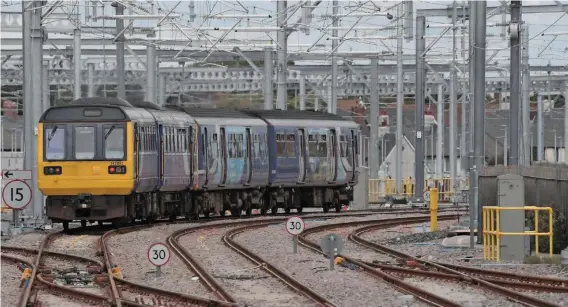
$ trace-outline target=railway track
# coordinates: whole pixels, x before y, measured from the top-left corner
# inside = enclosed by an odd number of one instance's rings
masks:
[[[37,300],[37,292],[41,289],[45,289],[51,292],[95,305],[108,305],[109,301],[106,295],[92,293],[71,288],[55,284],[50,268],[44,266],[44,257],[48,256],[67,260],[77,262],[90,264],[87,269],[90,273],[99,273],[102,269],[102,265],[98,261],[78,256],[48,251],[45,250],[55,238],[62,235],[62,232],[54,232],[47,235],[42,241],[37,250],[27,248],[7,246],[2,246],[2,257],[10,257],[4,252],[10,252],[18,254],[35,254],[36,256],[33,265],[27,261],[21,261],[32,268],[32,273],[29,280],[29,284],[22,293],[17,306],[24,307],[30,304],[35,304]],[[32,290],[35,291],[32,296]]]
[[[235,303],[236,301],[229,293],[203,266],[197,258],[193,255],[184,247],[179,242],[181,237],[195,232],[222,227],[241,227],[229,232],[223,237],[223,241],[231,248],[259,267],[280,280],[285,284],[301,294],[323,306],[335,306],[335,305],[289,276],[275,266],[267,262],[239,244],[232,239],[235,235],[246,230],[265,227],[272,224],[277,224],[286,220],[290,216],[286,215],[285,217],[278,217],[262,220],[256,220],[249,218],[242,219],[226,224],[208,224],[189,227],[175,232],[167,238],[167,242],[188,268],[197,274],[204,285],[210,291],[218,298],[228,302]],[[315,219],[322,218],[357,217],[365,216],[380,213],[390,213],[394,214],[405,213],[423,213],[428,211],[412,208],[400,210],[387,209],[367,211],[358,213],[312,214],[304,214],[305,218]],[[448,210],[456,210],[453,208],[448,208]]]
[[[143,303],[144,299],[143,296],[149,296],[152,302],[168,302],[176,304],[176,306],[235,306],[232,302],[228,301],[216,300],[169,291],[143,285],[114,276],[111,271],[112,263],[111,255],[107,243],[109,238],[114,235],[137,231],[160,225],[167,223],[162,223],[158,224],[133,226],[110,231],[105,233],[101,238],[101,245],[105,260],[105,266],[108,271],[109,280],[111,285],[112,295],[117,307],[126,306],[137,306],[141,303],[122,298],[121,291],[128,291],[132,293],[142,295],[139,299]],[[122,286],[120,290],[117,284]]]
[[[364,232],[391,227],[396,225],[418,223],[428,221],[429,217],[411,217],[391,220],[352,222],[325,225],[312,228],[305,231],[300,237],[300,243],[313,250],[322,253],[318,244],[307,239],[307,235],[336,228],[351,227],[365,225],[351,233],[349,239],[377,251],[405,261],[411,260],[425,268],[433,268],[439,271],[434,272],[427,270],[419,270],[387,265],[378,265],[362,261],[342,255],[346,260],[359,266],[369,273],[380,277],[390,282],[395,279],[395,283],[401,290],[411,293],[426,302],[440,306],[456,306],[453,302],[434,301],[423,293],[418,292],[416,287],[404,284],[391,275],[404,275],[443,279],[467,282],[506,296],[513,300],[529,306],[557,306],[557,305],[507,289],[505,286],[517,286],[518,281],[501,280],[491,277],[479,278],[461,273],[456,269],[462,269],[462,266],[448,265],[426,261],[397,251],[363,239],[358,236]],[[565,292],[560,284],[560,280],[552,278],[539,278],[555,285],[547,285],[541,288],[550,291],[550,287],[554,287],[553,291]],[[515,274],[496,272],[502,279],[506,276],[511,279]],[[451,219],[456,216],[438,216],[439,220]],[[476,274],[483,274],[485,270],[474,269]],[[529,287],[534,285],[525,283],[523,286]],[[471,268],[463,267],[463,271]],[[521,279],[529,277],[524,275]],[[388,274],[391,278],[384,276]]]
[[[433,306],[456,307],[460,305],[445,298],[417,287],[381,270],[377,270],[371,266],[354,258],[342,255],[345,260],[362,268],[367,273],[372,276],[383,280],[391,284],[402,292],[410,294],[422,301]],[[386,225],[385,228],[391,226],[413,223],[417,221],[429,220],[429,217],[410,217],[408,218],[400,218],[388,220],[372,221],[360,221],[339,223],[319,226],[306,229],[299,237],[299,243],[309,249],[327,257],[328,255],[321,250],[318,243],[312,241],[306,238],[308,235],[336,228],[345,227],[350,227],[369,224],[370,223],[382,223]],[[438,216],[438,220],[450,220],[458,217],[455,215]]]
[[[234,250],[250,261],[281,281],[289,287],[322,306],[338,306],[333,303],[298,281],[274,265],[259,256],[235,241],[233,238],[238,234],[248,230],[265,227],[276,222],[259,222],[257,223],[252,223],[229,231],[223,236],[223,240],[227,246]]]
[[[509,288],[536,291],[568,293],[568,280],[548,277],[541,277],[487,270],[451,264],[447,264],[436,262],[432,262],[414,257],[379,244],[366,240],[361,237],[363,233],[388,227],[377,223],[357,229],[349,235],[349,239],[355,242],[378,252],[383,253],[402,260],[410,260],[421,265],[424,270],[434,269],[438,272],[426,271],[422,271],[425,277],[428,276],[452,280],[466,281],[483,287],[509,297],[517,301],[533,306],[558,306],[556,305],[506,288]],[[379,266],[379,268],[396,273],[406,274],[413,270],[404,270],[400,268],[385,266]]]
[[[23,307],[37,299],[37,295],[32,295],[32,290],[36,284],[36,279],[45,289],[75,299],[101,305],[124,306],[150,306],[143,303],[125,299],[120,296],[119,285],[125,290],[143,294],[148,294],[153,302],[171,302],[182,303],[182,306],[208,306],[212,305],[223,306],[234,306],[234,301],[227,292],[222,300],[213,300],[206,298],[196,297],[149,287],[119,278],[111,274],[112,263],[106,241],[110,236],[131,231],[137,231],[169,222],[165,222],[150,225],[141,225],[122,228],[105,232],[101,238],[101,247],[104,259],[104,264],[97,260],[46,250],[50,242],[59,236],[104,231],[107,227],[93,226],[73,228],[66,232],[61,231],[48,234],[42,241],[38,249],[9,246],[3,246],[1,251],[19,254],[36,255],[34,263],[27,263],[32,269],[29,285],[22,293],[19,300],[18,306]],[[99,295],[55,284],[50,276],[40,272],[43,256],[59,258],[77,262],[90,264],[90,270],[99,273],[103,272],[99,277],[99,281],[103,280],[108,283],[108,295]],[[381,213],[388,214],[411,213],[426,213],[428,209],[408,207],[404,208],[385,208],[335,213],[322,214],[307,212],[297,214],[308,218],[329,218],[366,216]],[[232,225],[250,223],[250,219],[261,216],[254,216],[250,217],[225,217],[192,221],[196,223],[204,223],[209,221],[226,220],[240,220]],[[278,214],[271,219],[269,223],[279,223],[288,218],[289,214]],[[176,243],[172,236],[167,240],[178,255],[184,254],[183,248],[175,248]],[[440,209],[441,212],[448,211],[459,211],[466,207],[446,207]],[[205,276],[209,273],[203,273],[199,274],[202,280],[214,280]],[[215,286],[215,280],[211,284],[215,292],[219,292],[219,287]],[[7,259],[14,256],[6,254],[1,255]],[[183,235],[180,231],[179,235]]]

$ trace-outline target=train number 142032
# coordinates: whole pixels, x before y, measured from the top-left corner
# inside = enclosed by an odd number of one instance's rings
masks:
[[[109,165],[123,165],[125,164],[121,161],[114,161],[109,163],[111,164]]]

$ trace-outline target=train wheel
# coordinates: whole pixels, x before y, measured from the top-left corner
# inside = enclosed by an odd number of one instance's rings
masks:
[[[302,213],[303,209],[303,207],[300,207],[296,208],[296,209],[298,213]]]
[[[219,212],[219,214],[221,217],[225,217],[226,215],[226,211],[223,209],[222,208]]]
[[[291,212],[291,208],[289,207],[287,207],[284,209],[286,214],[289,214]]]
[[[249,205],[246,210],[246,216],[252,216],[252,207]]]
[[[329,203],[324,203],[323,206],[323,211],[324,213],[328,213],[330,208]]]
[[[337,213],[341,212],[342,206],[342,204],[336,199],[335,198],[334,203],[335,210]]]
[[[81,220],[80,224],[81,222],[81,227],[85,228],[87,225],[87,221],[85,220]]]
[[[209,218],[210,216],[210,211],[204,211],[203,213],[205,218]]]
[[[102,227],[103,225],[103,221],[98,221],[97,224],[98,222],[98,226]]]
[[[65,221],[61,224],[63,224],[63,231],[65,232],[69,232],[69,221]]]
[[[261,215],[266,215],[267,211],[267,209],[263,207],[261,207],[260,210]]]
[[[276,215],[278,211],[278,207],[274,204],[271,208],[271,213],[272,215]]]

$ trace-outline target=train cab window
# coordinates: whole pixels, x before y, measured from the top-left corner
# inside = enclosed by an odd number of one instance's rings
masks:
[[[277,155],[279,157],[286,157],[286,142],[285,135],[283,134],[278,134],[276,135]]]
[[[120,127],[117,127],[113,126],[104,129],[105,157],[107,159],[124,159],[125,154],[124,145],[125,144],[124,139],[124,128]]]
[[[295,145],[295,135],[293,134],[289,134],[287,135],[286,148],[286,152],[288,157],[294,157],[295,155],[295,151],[294,147]]]
[[[88,159],[93,159],[95,156],[95,127],[75,127],[74,130],[75,159],[81,160]]]
[[[58,125],[60,126],[55,125],[55,126],[46,127],[44,131],[45,144],[44,146],[45,156],[47,160],[61,160],[65,158],[66,149],[65,134],[65,126]]]

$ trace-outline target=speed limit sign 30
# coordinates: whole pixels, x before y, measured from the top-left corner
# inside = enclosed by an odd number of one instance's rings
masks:
[[[299,216],[295,216],[289,218],[286,223],[286,229],[290,235],[298,235],[302,233],[305,228],[305,224],[302,218],[298,217]]]
[[[168,247],[164,244],[162,243],[154,243],[148,250],[148,258],[150,262],[154,265],[159,267],[164,265],[168,263],[170,259],[170,251]]]

